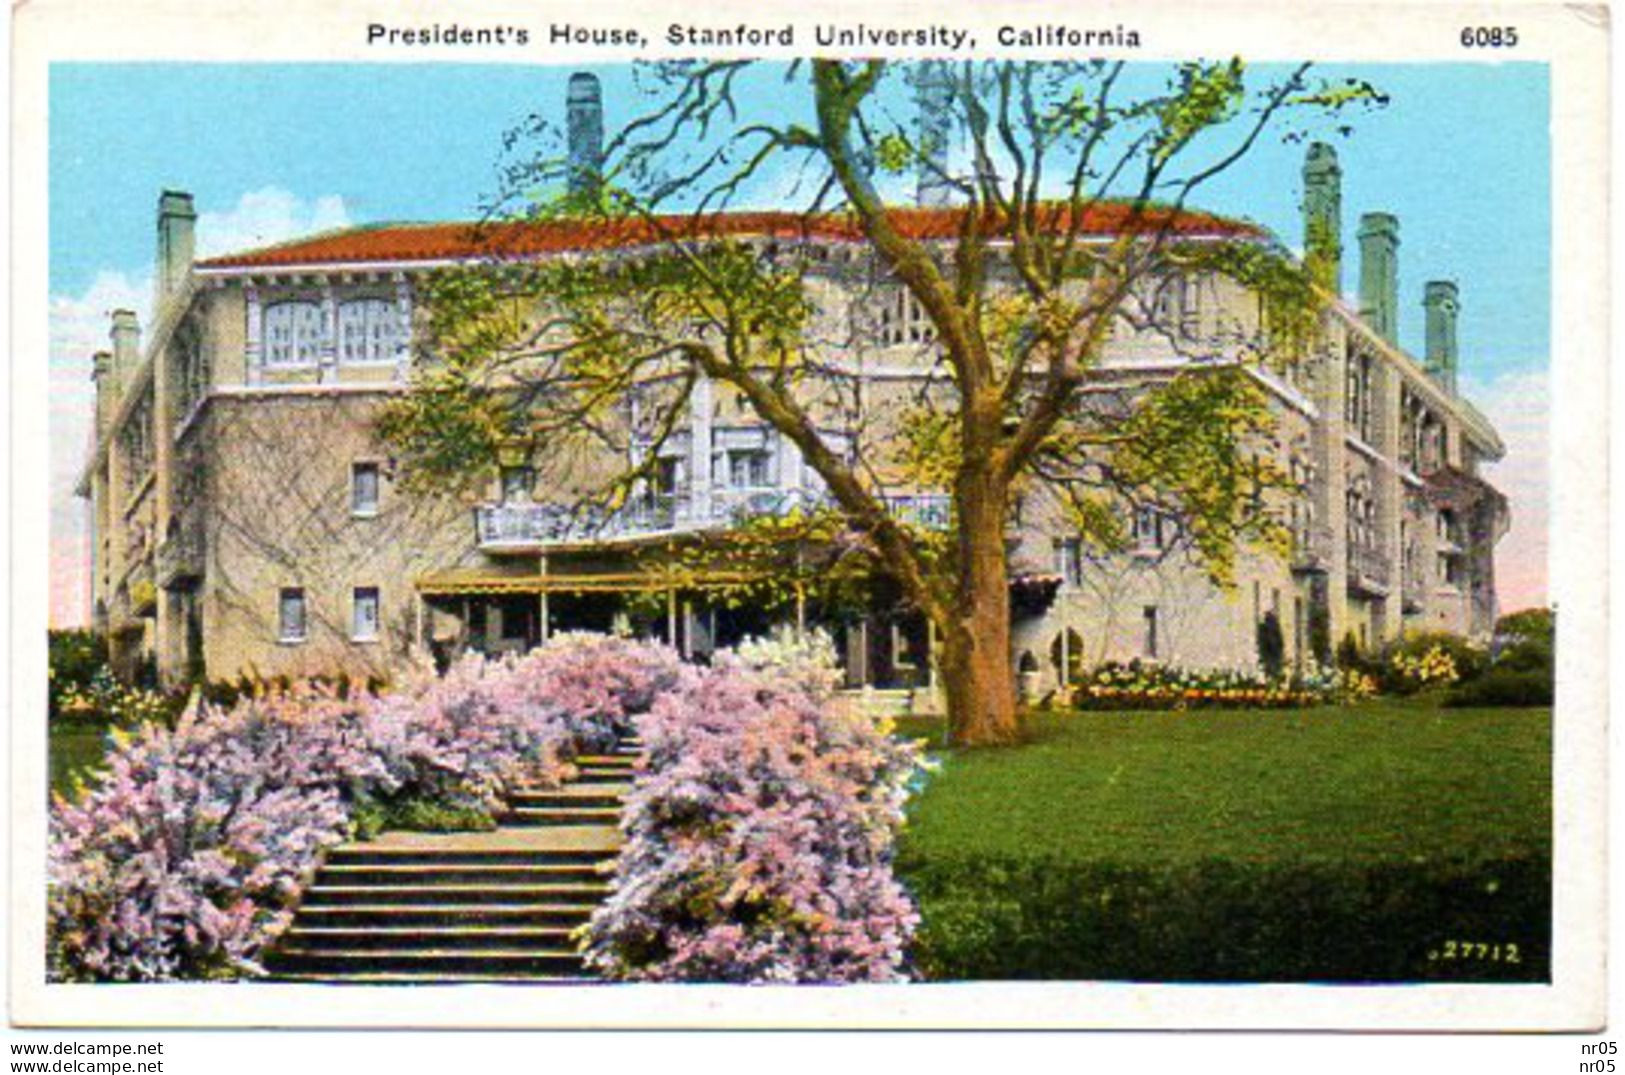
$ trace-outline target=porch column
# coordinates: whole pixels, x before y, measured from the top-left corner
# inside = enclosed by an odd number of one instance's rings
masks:
[[[1069,687],[1070,641],[1069,636],[1070,630],[1063,620],[1060,636],[1060,665],[1059,674],[1060,686],[1063,691]]]
[[[674,648],[678,646],[677,619],[677,602],[676,591],[674,587],[667,587],[667,608],[668,644]]]
[[[263,311],[260,293],[251,278],[243,287],[246,310],[246,326],[244,347],[246,383],[251,386],[261,384],[263,380]]]
[[[544,645],[548,642],[550,634],[550,624],[549,593],[544,587],[538,593],[539,637],[540,643]],[[548,558],[545,554],[540,556],[538,565],[539,573],[543,577],[547,576],[549,568]]]
[[[937,634],[934,620],[927,616],[926,620],[927,632],[927,687],[934,691],[937,686]]]
[[[702,375],[698,377],[691,391],[689,424],[690,436],[689,483],[689,504],[692,517],[700,522],[711,518],[711,473],[713,392],[710,378]]]

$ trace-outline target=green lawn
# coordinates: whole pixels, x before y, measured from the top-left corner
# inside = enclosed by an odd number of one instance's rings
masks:
[[[1038,716],[1030,743],[1014,748],[941,753],[942,766],[911,806],[907,846],[918,855],[1023,850],[1088,861],[1105,857],[1145,862],[1219,858],[1250,861],[1441,858],[1548,847],[1550,829],[1550,710],[1540,709],[1436,709],[1425,705],[1385,702],[1358,707],[1287,711],[1207,711],[1195,713],[1088,713]],[[916,724],[902,730],[910,735],[936,731]]]
[[[65,795],[71,791],[74,773],[82,773],[99,765],[104,755],[106,731],[102,728],[66,725],[52,728],[49,735],[48,757],[50,788]]]
[[[1382,701],[1356,707],[1290,711],[1047,714],[1035,717],[1029,742],[1017,747],[934,752],[942,764],[911,803],[898,866],[925,913],[921,960],[935,977],[1100,977],[1277,980],[1537,979],[1545,972],[1551,824],[1550,711],[1545,709],[1437,709],[1426,703]],[[1518,966],[1445,965],[1435,956],[1449,940],[1518,945]],[[940,727],[915,722],[901,731],[940,739]]]

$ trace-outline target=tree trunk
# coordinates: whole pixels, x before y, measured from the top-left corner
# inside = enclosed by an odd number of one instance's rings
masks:
[[[1004,527],[1006,500],[1001,484],[989,477],[962,475],[957,489],[959,573],[955,605],[946,611],[941,668],[946,695],[951,743],[970,746],[1014,742],[1018,737],[1010,633],[1009,585]]]

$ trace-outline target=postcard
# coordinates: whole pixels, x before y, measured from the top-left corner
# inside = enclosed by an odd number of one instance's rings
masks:
[[[982,6],[609,3],[584,9],[516,3],[128,5],[36,0],[15,10],[13,290],[11,1020],[25,1026],[1591,1030],[1604,1022],[1607,507],[1607,9],[1538,4]]]

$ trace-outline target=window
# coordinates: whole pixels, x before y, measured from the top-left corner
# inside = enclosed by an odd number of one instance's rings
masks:
[[[525,502],[530,500],[534,479],[533,469],[528,466],[506,466],[501,469],[501,498],[503,503]]]
[[[681,478],[682,461],[676,456],[660,457],[656,462],[648,486],[648,495],[652,498],[669,500],[677,496]]]
[[[1177,532],[1177,522],[1166,512],[1154,506],[1142,506],[1136,507],[1133,524],[1133,544],[1135,552],[1144,553],[1160,552],[1172,544]]]
[[[1145,606],[1143,610],[1145,629],[1145,655],[1149,658],[1157,658],[1159,646],[1158,629],[1158,610],[1156,606]]]
[[[382,363],[395,361],[401,336],[399,310],[394,302],[382,299],[370,298],[344,302],[339,308],[339,360],[345,363]]]
[[[1063,585],[1070,588],[1082,585],[1082,551],[1080,539],[1075,537],[1059,539],[1055,542],[1056,570],[1063,580]]]
[[[882,344],[898,344],[906,342],[929,342],[935,339],[935,327],[920,302],[907,287],[898,286],[881,306],[879,334]]]
[[[758,488],[770,485],[769,472],[770,456],[768,452],[758,449],[736,450],[728,451],[728,484],[735,488]]]
[[[379,624],[379,590],[375,587],[358,587],[353,590],[352,615],[352,639],[356,641],[372,641],[377,639]]]
[[[268,365],[279,366],[313,365],[318,362],[323,334],[322,315],[320,305],[312,301],[292,301],[273,304],[266,308],[264,315],[265,360]]]
[[[1192,338],[1198,334],[1200,315],[1201,282],[1199,277],[1173,274],[1161,280],[1153,297],[1153,321],[1163,332],[1177,332],[1181,337]]]
[[[300,588],[282,588],[279,597],[279,640],[283,642],[302,642],[306,637],[306,608],[304,591]]]
[[[352,465],[351,505],[353,517],[371,517],[377,514],[379,502],[379,492],[380,472],[378,464],[369,462],[359,462]]]

